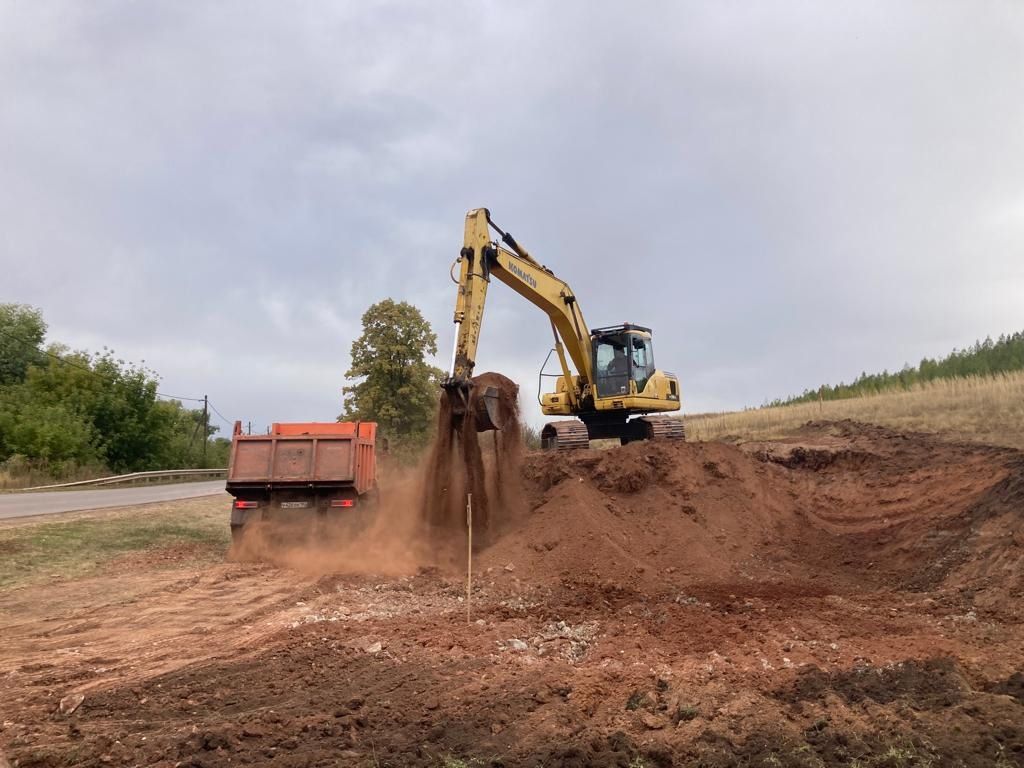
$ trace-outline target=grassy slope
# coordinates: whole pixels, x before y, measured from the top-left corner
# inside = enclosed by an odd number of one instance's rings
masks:
[[[907,391],[900,390],[882,394],[848,399],[770,407],[727,413],[694,415],[685,418],[688,440],[742,439],[767,439],[784,436],[809,421],[850,419],[878,424],[902,430],[937,432],[953,438],[1024,449],[1024,371],[987,377],[939,380],[917,385]]]
[[[49,578],[72,578],[86,574],[122,556],[142,551],[178,547],[177,559],[222,559],[229,543],[228,506],[223,496],[208,497],[110,510],[60,515],[59,519],[39,518],[6,522],[0,526],[0,590]]]

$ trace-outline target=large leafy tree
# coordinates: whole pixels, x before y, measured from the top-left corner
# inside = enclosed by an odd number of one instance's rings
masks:
[[[7,452],[50,461],[73,461],[86,464],[101,463],[115,472],[154,468],[174,422],[156,399],[156,377],[152,372],[117,360],[109,350],[97,355],[71,351],[59,345],[52,345],[43,363],[29,366],[23,382],[5,390],[0,407],[0,429]]]
[[[158,400],[156,373],[118,358],[109,349],[97,354],[71,350],[60,344],[41,346],[47,328],[39,310],[21,305],[0,304],[0,462],[16,456],[17,461],[58,477],[83,466],[98,471],[127,471],[195,466],[201,461],[203,442],[218,429],[204,422],[201,411],[183,407],[180,402]],[[207,464],[222,466],[226,463],[227,441],[213,440],[206,453]]]
[[[39,310],[31,306],[7,303],[0,305],[0,386],[19,383],[24,380],[29,366],[40,363],[44,358],[42,343],[46,333],[47,327]]]
[[[369,420],[378,422],[384,434],[404,445],[419,445],[424,443],[431,430],[438,399],[438,385],[444,372],[427,362],[427,356],[437,353],[436,335],[419,310],[413,304],[386,299],[371,306],[362,317],[363,333],[351,345],[351,366],[345,377],[353,383],[343,389],[345,410],[340,418],[346,420]]]

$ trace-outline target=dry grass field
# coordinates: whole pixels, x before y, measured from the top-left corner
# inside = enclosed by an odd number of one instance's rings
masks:
[[[849,419],[881,425],[904,431],[934,432],[955,439],[1024,449],[1024,371],[996,376],[938,380],[915,386],[909,390],[900,390],[858,398],[752,409],[730,413],[698,414],[686,417],[687,436],[689,440],[702,441],[729,439],[754,440],[782,437],[809,421]]]

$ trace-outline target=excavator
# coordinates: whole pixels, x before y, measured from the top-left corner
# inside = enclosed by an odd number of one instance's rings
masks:
[[[453,416],[463,422],[468,415],[479,432],[502,428],[499,394],[493,386],[474,393],[473,375],[489,283],[496,278],[549,316],[554,337],[554,349],[560,368],[554,392],[542,394],[539,401],[544,415],[572,417],[547,423],[540,434],[543,449],[563,451],[587,448],[591,439],[619,439],[621,443],[648,439],[685,440],[683,420],[663,414],[680,410],[680,391],[676,375],[655,368],[651,329],[631,323],[588,329],[576,296],[568,284],[532,257],[523,246],[494,223],[487,208],[479,208],[467,212],[463,247],[450,272],[458,287],[454,317],[457,328],[449,376],[442,382]]]

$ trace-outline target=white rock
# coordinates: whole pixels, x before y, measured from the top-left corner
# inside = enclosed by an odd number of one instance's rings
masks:
[[[507,643],[507,647],[511,650],[519,652],[523,652],[528,650],[528,646],[527,643],[519,639],[510,639]]]
[[[378,641],[368,645],[364,648],[365,652],[370,654],[374,654],[378,653],[382,651],[382,642]]]
[[[68,715],[72,714],[82,703],[84,700],[84,695],[80,693],[73,693],[62,698],[59,704],[59,709],[61,714]]]

